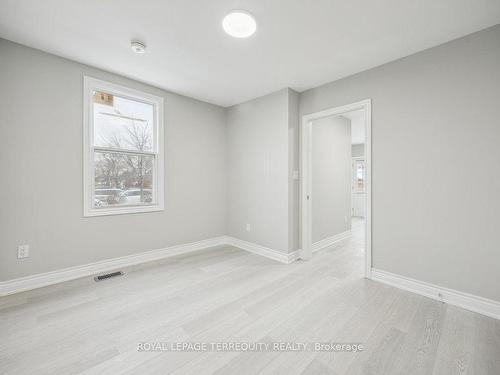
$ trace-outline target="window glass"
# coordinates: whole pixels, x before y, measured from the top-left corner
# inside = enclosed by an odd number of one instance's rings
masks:
[[[150,104],[124,98],[99,91],[93,91],[93,104],[94,146],[141,151],[152,151],[153,147],[153,142],[154,106]]]
[[[364,192],[365,186],[365,182],[364,184],[365,178],[365,164],[364,160],[356,160],[356,191],[359,192]]]
[[[153,202],[152,188],[153,184],[153,170],[154,164],[152,156],[144,155],[136,155],[117,153],[97,152],[96,150],[94,159],[95,163],[95,179],[94,208],[99,208],[113,206],[148,204]]]

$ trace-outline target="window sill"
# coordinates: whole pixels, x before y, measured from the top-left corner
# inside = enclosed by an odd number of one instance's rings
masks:
[[[145,206],[127,207],[107,209],[86,209],[84,213],[84,217],[107,216],[114,215],[143,213],[164,211],[164,208],[157,205],[153,206]]]

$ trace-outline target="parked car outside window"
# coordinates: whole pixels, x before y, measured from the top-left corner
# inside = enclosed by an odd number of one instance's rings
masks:
[[[100,188],[95,190],[94,198],[95,200],[95,206],[101,207],[101,206],[121,204],[123,200],[122,197],[123,190],[116,188]]]
[[[153,199],[152,194],[152,189],[141,189],[137,188],[135,189],[130,189],[125,191],[121,194],[121,198],[124,204],[138,204],[151,203]]]

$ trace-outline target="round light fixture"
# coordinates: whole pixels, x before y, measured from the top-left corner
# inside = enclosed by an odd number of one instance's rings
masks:
[[[141,54],[145,53],[146,47],[147,46],[143,43],[139,41],[131,41],[131,47],[132,51],[136,53]]]
[[[227,14],[222,21],[222,25],[225,32],[231,36],[238,38],[245,38],[250,36],[255,33],[257,26],[256,20],[252,15],[245,11],[241,10],[235,10]]]

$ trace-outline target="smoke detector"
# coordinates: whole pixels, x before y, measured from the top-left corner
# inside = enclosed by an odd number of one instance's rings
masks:
[[[145,53],[146,47],[146,46],[143,42],[135,40],[133,41],[131,41],[131,47],[132,51],[136,53],[141,54]]]

